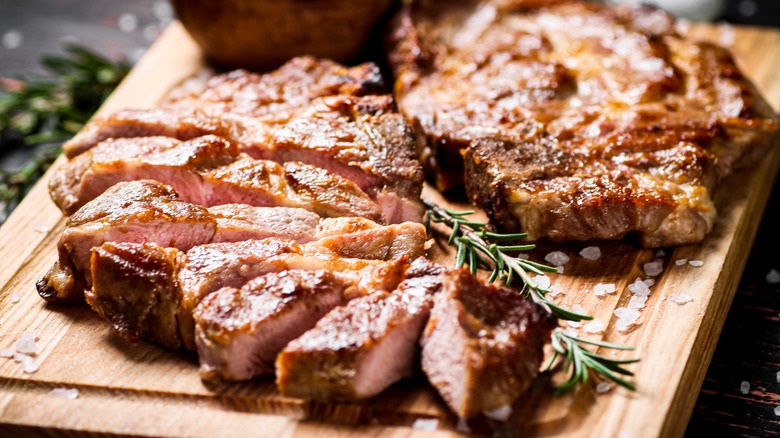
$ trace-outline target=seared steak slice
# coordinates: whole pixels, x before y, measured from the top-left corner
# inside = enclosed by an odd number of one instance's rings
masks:
[[[77,301],[83,299],[83,292],[90,284],[90,265],[91,249],[109,241],[147,243],[187,250],[196,245],[210,242],[216,232],[217,220],[203,207],[181,201],[172,189],[155,181],[135,181],[114,185],[102,195],[86,205],[67,220],[65,229],[58,243],[58,260],[36,285],[40,296],[51,301]]]
[[[269,274],[256,278],[239,289],[225,288],[207,296],[197,307],[194,313],[197,351],[200,358],[202,376],[207,379],[246,380],[259,375],[273,374],[276,357],[287,344],[311,328],[329,311],[351,297],[370,294],[387,287],[392,289],[399,283],[402,272],[391,272],[386,279],[374,278],[378,271],[372,268],[350,272],[354,275],[344,275],[340,272],[292,270]]]
[[[242,203],[255,206],[279,206],[305,208],[324,216],[361,216],[382,222],[383,217],[380,207],[350,181],[321,169],[295,162],[279,164],[272,161],[251,159],[241,154],[233,144],[216,136],[209,135],[181,143],[168,137],[143,137],[126,139],[108,140],[80,155],[54,173],[49,185],[53,200],[66,214],[70,214],[117,182],[141,179],[154,179],[172,186],[185,201],[208,206],[229,203]]]
[[[409,276],[394,292],[373,294],[353,300],[343,307],[336,308],[319,321],[314,328],[288,344],[277,358],[276,365],[277,384],[283,395],[322,400],[341,399],[362,399],[376,395],[398,380],[415,372],[419,355],[418,341],[433,302],[433,296],[441,287],[440,275],[445,269],[419,258],[410,269]]]
[[[291,60],[276,70],[262,75],[242,70],[238,70],[216,76],[198,84],[192,83],[173,92],[161,106],[165,108],[198,108],[202,111],[211,115],[218,115],[226,113],[241,114],[272,122],[282,122],[288,120],[291,116],[317,98],[335,95],[360,96],[382,94],[386,92],[386,87],[378,67],[372,63],[366,63],[353,67],[346,67],[326,59],[319,59],[309,56],[301,56]]]
[[[434,305],[422,339],[422,368],[429,380],[452,410],[460,417],[465,418],[512,403],[527,389],[538,374],[543,356],[543,347],[549,340],[551,332],[557,324],[555,319],[549,312],[512,290],[483,283],[463,269],[444,275],[442,292],[434,298]]]
[[[324,220],[316,214],[306,210],[295,208],[271,207],[254,207],[244,204],[225,204],[208,208],[208,212],[216,219],[216,231],[212,241],[203,243],[234,242],[253,239],[261,239],[275,237],[291,240],[301,243],[305,243],[316,239],[319,228]],[[330,219],[327,221],[346,221],[346,219]],[[365,221],[377,226],[374,222],[366,219]]]
[[[91,121],[83,131],[63,147],[67,155],[72,158],[109,138],[163,135],[183,140],[210,134],[222,137],[236,144],[240,150],[257,159],[267,159],[279,162],[298,161],[323,168],[351,180],[381,205],[389,222],[419,220],[423,211],[419,198],[422,189],[423,171],[416,159],[416,140],[411,126],[397,113],[391,95],[370,94],[370,86],[364,87],[346,77],[342,86],[333,86],[335,80],[313,81],[307,84],[313,88],[303,93],[291,91],[307,87],[306,80],[292,85],[291,89],[285,89],[278,76],[237,74],[232,80],[229,75],[210,83],[218,89],[202,92],[203,101],[193,96],[180,98],[182,103],[170,102],[167,108],[148,110],[126,110]],[[304,76],[312,68],[312,59],[304,62],[294,60],[284,67],[284,76]],[[338,72],[345,68],[326,61],[321,62],[319,74],[327,70]],[[232,95],[225,91],[233,86],[245,91]],[[272,90],[279,87],[284,88],[279,95]]]
[[[459,0],[447,3],[425,0],[405,4],[395,21],[390,39],[390,63],[396,75],[396,95],[401,112],[424,132],[426,144],[420,158],[442,191],[467,183],[471,197],[489,212],[490,218],[507,228],[537,224],[528,231],[537,238],[566,239],[618,238],[629,232],[638,232],[646,246],[666,246],[700,241],[710,228],[715,215],[709,195],[718,182],[737,166],[755,162],[769,147],[778,127],[777,116],[741,73],[727,51],[710,44],[693,42],[676,33],[673,16],[648,6],[611,6],[574,0],[526,2]],[[512,152],[505,157],[484,145],[503,140]],[[515,209],[520,204],[538,202],[547,214],[538,219],[539,208]],[[478,180],[504,193],[487,195],[488,187],[478,187]],[[636,202],[650,191],[661,198]],[[587,212],[571,211],[582,198]],[[606,206],[599,214],[593,202]],[[561,155],[563,164],[550,161]],[[553,219],[548,212],[563,212]],[[651,218],[638,221],[627,216]]]
[[[637,233],[645,246],[659,246],[699,242],[711,228],[715,219],[715,209],[707,189],[698,184],[677,184],[652,173],[607,160],[588,159],[581,154],[533,144],[520,144],[506,140],[482,139],[474,141],[466,153],[466,168],[471,177],[466,184],[467,191],[472,202],[484,208],[498,226],[507,230],[521,229],[528,234],[530,239],[545,237],[552,240],[566,240],[611,239],[620,238],[631,232]]]
[[[148,263],[148,259],[157,257],[161,252],[152,246],[133,243],[107,243],[93,250],[92,261],[92,278],[114,279],[101,282],[105,287],[94,287],[86,293],[88,302],[94,306],[102,306],[102,310],[96,308],[106,319],[120,327],[120,331],[134,337],[143,331],[145,338],[172,348],[195,348],[193,310],[203,298],[224,287],[239,288],[256,277],[270,273],[293,269],[355,272],[363,270],[374,270],[370,274],[360,275],[354,280],[366,291],[393,278],[399,278],[409,256],[423,254],[424,239],[410,254],[387,259],[351,258],[320,245],[316,241],[301,245],[288,240],[272,239],[263,239],[195,246],[187,252],[174,257],[156,258],[156,265],[175,264],[166,269],[176,278],[158,282],[173,287],[163,295],[177,298],[166,301],[175,307],[157,310],[163,313],[175,313],[180,335],[179,342],[168,342],[153,335],[155,327],[133,327],[128,325],[126,314],[133,313],[133,309],[125,308],[123,313],[111,313],[115,307],[105,303],[124,300],[123,295],[128,294],[141,296],[146,289],[151,293],[163,294],[145,284],[143,266]],[[120,288],[110,287],[112,280],[135,290],[129,292]],[[135,267],[131,269],[116,269],[114,259],[122,259],[121,264]],[[398,235],[396,228],[403,225],[385,226],[390,234]],[[378,252],[385,255],[394,254],[389,249]],[[373,249],[364,255],[371,257],[377,253]],[[410,232],[420,233],[419,228]],[[391,240],[387,245],[395,246]],[[134,312],[144,311],[141,307]],[[352,256],[359,257],[354,251]]]

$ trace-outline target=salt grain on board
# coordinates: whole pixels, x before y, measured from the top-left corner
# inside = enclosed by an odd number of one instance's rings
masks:
[[[688,259],[684,258],[682,258],[675,261],[675,265],[679,266],[683,266],[687,264],[688,263]]]
[[[562,266],[569,262],[570,258],[562,251],[554,251],[549,253],[545,256],[545,260],[549,263],[556,267]]]
[[[628,290],[634,294],[634,295],[647,296],[650,294],[650,290],[646,283],[645,284],[641,278],[637,278],[634,282],[628,285]]]
[[[10,294],[10,302],[11,304],[15,304],[19,302],[21,299],[20,293],[14,292]]]
[[[569,327],[578,328],[580,327],[581,323],[582,322],[576,321],[566,321],[566,322]]]
[[[600,258],[602,254],[600,248],[596,246],[589,246],[580,251],[579,255],[588,260],[596,260]]]
[[[598,394],[602,394],[608,392],[615,386],[607,382],[601,381],[603,382],[599,382],[595,389]]]
[[[748,394],[751,386],[749,382],[745,381],[742,381],[740,385],[740,392],[743,394]]]
[[[694,267],[700,267],[704,265],[704,262],[701,260],[691,260],[687,263],[691,266]]]
[[[413,429],[425,431],[434,431],[438,430],[439,420],[434,418],[435,419],[418,419],[413,422],[412,427]]]
[[[576,328],[568,327],[564,329],[563,332],[571,336],[577,337],[579,336],[579,332]]]
[[[633,296],[632,296],[629,302],[627,307],[630,309],[642,309],[644,308],[648,298],[647,296],[635,295]]]
[[[0,349],[0,357],[6,358],[9,359],[14,357],[15,352],[13,349],[9,348],[2,348],[4,349]],[[780,371],[778,374],[778,379],[780,382]]]
[[[770,284],[780,284],[780,272],[774,269],[772,269],[767,273],[766,278],[766,282]]]
[[[650,278],[643,280],[643,281],[648,288],[654,286],[655,282],[655,280],[651,278]]]
[[[776,406],[774,409],[774,412],[775,416],[780,416],[780,406]]]
[[[594,288],[594,296],[604,296],[605,293],[612,294],[616,293],[616,287],[614,283],[598,283]]]
[[[33,230],[36,232],[40,233],[45,234],[51,231],[51,227],[43,223],[37,223]]]
[[[16,352],[29,355],[35,355],[37,351],[36,341],[40,334],[36,331],[32,331],[24,334],[19,338],[16,344]]]
[[[672,294],[674,295],[670,295],[669,300],[679,305],[683,305],[689,302],[693,301],[693,297],[691,295],[685,294]]]
[[[601,333],[605,330],[605,325],[601,320],[595,319],[583,325],[583,332],[590,334],[596,334]]]
[[[643,269],[647,276],[652,277],[657,276],[663,272],[663,261],[659,259],[644,264]]]
[[[29,356],[29,355],[17,353],[13,358],[22,364],[23,372],[29,374],[37,372],[39,368],[38,364],[33,357]],[[17,360],[17,355],[18,357],[19,360]]]
[[[66,399],[71,400],[77,399],[79,395],[78,389],[72,388],[67,388],[62,387],[58,388],[54,388],[49,392],[49,396],[56,398]]]
[[[554,297],[561,293],[563,289],[563,287],[558,284],[554,284],[549,287],[550,291],[548,292],[547,296]]]
[[[542,275],[537,275],[531,279],[539,286],[543,288],[549,288],[551,284],[550,278],[546,276]]]
[[[512,412],[512,407],[508,405],[504,405],[489,411],[485,411],[483,414],[487,417],[494,420],[499,421],[506,421],[511,416]]]

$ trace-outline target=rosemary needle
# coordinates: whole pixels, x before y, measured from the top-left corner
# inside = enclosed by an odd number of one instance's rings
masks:
[[[426,229],[430,229],[430,223],[443,223],[451,229],[447,243],[456,247],[456,266],[461,267],[467,264],[473,274],[481,267],[491,271],[489,282],[501,280],[509,287],[519,278],[522,284],[522,293],[561,319],[572,321],[592,320],[592,316],[572,311],[551,302],[547,296],[550,290],[538,284],[530,277],[529,271],[542,276],[545,272],[557,272],[556,268],[510,255],[508,252],[526,251],[536,247],[532,244],[518,245],[504,243],[517,241],[527,237],[524,233],[504,234],[488,231],[487,224],[466,219],[474,211],[455,211],[442,208],[434,203],[424,199],[427,210],[425,221]],[[622,365],[638,362],[640,359],[614,359],[596,353],[587,349],[586,345],[619,350],[633,350],[633,347],[590,339],[580,338],[558,328],[553,331],[552,340],[553,354],[546,368],[548,371],[560,365],[565,372],[569,372],[569,379],[555,391],[559,394],[565,392],[577,385],[588,383],[590,375],[594,374],[614,382],[631,390],[635,389],[634,385],[621,377],[634,375]]]

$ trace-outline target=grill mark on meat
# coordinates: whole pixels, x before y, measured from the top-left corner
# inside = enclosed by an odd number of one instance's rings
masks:
[[[420,157],[441,191],[455,188],[465,181],[470,197],[486,210],[492,220],[513,231],[528,224],[533,237],[556,240],[617,238],[636,232],[644,246],[667,246],[699,242],[710,229],[715,216],[710,196],[717,183],[736,169],[757,162],[770,147],[778,126],[777,115],[740,71],[727,51],[711,44],[687,41],[676,33],[674,17],[651,7],[608,6],[571,0],[510,4],[500,1],[463,0],[446,3],[423,0],[404,5],[395,20],[389,40],[389,60],[396,77],[395,91],[401,113],[422,130],[426,141]],[[529,158],[495,154],[495,142],[512,142],[512,149],[528,149]],[[607,170],[615,175],[614,184],[591,183]],[[517,208],[517,198],[528,198],[540,208]],[[592,206],[595,202],[609,207],[602,210],[578,207],[580,201]],[[544,209],[569,213],[569,218],[539,211]],[[570,174],[564,178],[539,176],[552,173]],[[552,190],[562,190],[561,196],[554,196]]]
[[[162,292],[149,285],[142,267],[126,270],[117,269],[112,261],[120,252],[123,265],[133,266],[136,259],[145,260],[156,257],[160,252],[158,245],[133,243],[106,243],[92,250],[91,266],[93,280],[101,279],[100,286],[95,284],[86,292],[87,302],[94,306],[104,306],[99,312],[114,325],[118,320],[123,334],[134,330],[132,337],[143,331],[145,338],[172,348],[195,348],[192,311],[203,298],[224,287],[239,288],[254,278],[265,274],[293,269],[310,270],[349,271],[370,270],[370,274],[353,281],[365,283],[366,290],[387,278],[398,277],[392,273],[408,259],[422,256],[425,237],[422,224],[405,224],[384,227],[389,233],[399,235],[399,227],[413,225],[417,228],[405,228],[408,232],[421,235],[417,246],[401,256],[389,250],[377,252],[394,257],[390,259],[369,259],[378,251],[362,255],[355,251],[348,257],[314,241],[301,245],[289,240],[269,239],[207,244],[194,247],[184,253],[162,260],[156,259],[159,265],[175,263],[165,271],[174,274],[176,279],[166,279],[163,283],[173,288]],[[125,314],[142,311],[127,307],[122,313],[111,313],[113,307],[104,304],[113,301],[122,302],[126,293],[141,296],[146,292],[178,297],[167,301],[175,307],[158,311],[177,314],[181,341],[171,343],[154,336],[154,327],[130,327],[126,322],[129,317]],[[111,287],[113,280],[134,290],[130,291]],[[361,239],[359,231],[357,235],[341,234],[342,240]],[[394,246],[391,240],[387,245]],[[132,278],[126,278],[129,272]]]
[[[138,179],[154,179],[174,187],[185,201],[208,206],[229,203],[241,203],[257,206],[279,206],[305,208],[323,216],[363,216],[383,223],[384,217],[379,206],[357,187],[353,182],[318,168],[295,162],[279,164],[272,161],[251,159],[241,154],[232,143],[215,136],[204,136],[182,143],[166,137],[151,137],[109,140],[82,154],[54,173],[49,185],[52,198],[66,214],[70,214],[117,182]]]
[[[550,313],[511,290],[482,283],[465,270],[460,269],[442,276],[442,292],[435,296],[432,310],[422,338],[422,369],[449,407],[460,417],[465,418],[506,405],[512,405],[519,395],[526,391],[538,374],[543,356],[543,348],[557,322]]]
[[[445,269],[419,258],[410,269],[405,280],[391,293],[376,293],[351,301],[345,306],[334,309],[318,322],[315,327],[288,344],[279,355],[276,362],[277,385],[284,395],[322,400],[343,399],[361,399],[375,396],[397,380],[415,373],[419,350],[418,341],[433,302],[433,296],[441,287],[440,275]]]
[[[64,146],[66,155],[72,158],[90,149],[102,141],[114,137],[140,137],[160,135],[185,140],[210,134],[222,137],[236,144],[241,151],[257,159],[266,159],[279,162],[298,161],[326,169],[352,181],[381,204],[389,222],[420,220],[423,210],[419,197],[422,189],[423,171],[416,159],[416,138],[414,132],[401,115],[396,112],[392,96],[375,93],[378,73],[372,64],[348,69],[329,62],[309,58],[303,61],[295,59],[271,75],[258,75],[236,72],[221,76],[209,82],[201,96],[186,93],[157,109],[147,110],[126,110],[90,121],[85,129]],[[324,77],[303,79],[312,69],[311,63],[321,63],[314,71]],[[235,95],[226,92],[232,87],[237,87]],[[343,78],[338,72],[348,72]]]
[[[77,301],[82,299],[84,290],[90,286],[90,250],[106,242],[120,242],[153,243],[186,251],[197,245],[274,237],[287,239],[301,243],[321,240],[320,246],[350,257],[386,259],[405,254],[415,257],[422,255],[426,235],[422,224],[407,223],[384,227],[364,218],[322,218],[303,209],[277,207],[269,208],[230,204],[207,209],[201,206],[182,201],[172,188],[150,179],[118,183],[77,211],[68,221],[58,244],[58,260],[36,285],[40,295],[49,301]]]

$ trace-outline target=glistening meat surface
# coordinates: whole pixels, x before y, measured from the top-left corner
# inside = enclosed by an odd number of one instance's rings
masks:
[[[531,237],[556,240],[615,239],[635,232],[646,247],[667,246],[698,242],[710,231],[716,215],[711,198],[717,183],[736,168],[754,163],[766,153],[778,128],[777,116],[742,74],[727,51],[712,44],[694,42],[677,33],[674,18],[662,10],[646,6],[612,6],[574,0],[547,0],[530,2],[460,0],[445,2],[425,0],[406,3],[396,18],[389,39],[389,59],[396,77],[396,95],[401,112],[424,132],[426,144],[420,158],[442,191],[465,184],[471,201],[485,209],[493,221],[505,229],[528,231]]]

